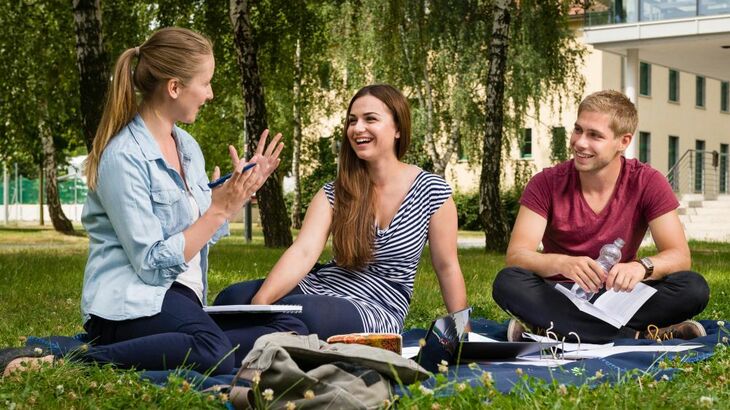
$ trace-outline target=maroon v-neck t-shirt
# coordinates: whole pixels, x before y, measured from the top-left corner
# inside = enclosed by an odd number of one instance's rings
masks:
[[[579,175],[572,160],[545,169],[534,176],[527,185],[519,203],[547,219],[547,226],[542,239],[544,253],[553,253],[597,258],[601,247],[620,237],[626,242],[622,250],[622,262],[635,260],[637,251],[647,230],[650,221],[677,208],[679,204],[666,178],[656,170],[638,160],[621,157],[622,165],[614,192],[603,210],[596,215],[583,197]]]

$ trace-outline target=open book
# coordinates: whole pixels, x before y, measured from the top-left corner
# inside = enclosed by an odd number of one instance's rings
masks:
[[[209,314],[231,314],[254,313],[302,313],[302,305],[217,305],[215,306],[204,306],[203,310]]]
[[[639,282],[631,292],[616,292],[612,290],[608,290],[597,298],[592,302],[582,299],[573,292],[560,284],[556,284],[555,288],[571,300],[580,310],[604,321],[617,328],[624,326],[634,315],[638,310],[657,290],[643,283]]]

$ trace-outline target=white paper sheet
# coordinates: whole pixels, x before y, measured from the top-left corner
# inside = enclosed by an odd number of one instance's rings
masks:
[[[558,347],[566,352],[581,350],[599,349],[611,347],[615,344],[613,343],[600,344],[580,343],[569,343],[559,343]],[[536,335],[531,333],[523,333],[523,336],[538,342],[546,343],[551,342],[555,342],[555,339],[551,339],[547,337],[543,336]]]
[[[207,306],[203,307],[204,311],[210,314],[221,314],[244,313],[302,313],[302,305],[216,305],[214,306]]]
[[[563,353],[558,355],[564,359],[570,359],[575,360],[579,359],[600,358],[622,353],[633,352],[679,352],[698,348],[703,346],[700,344],[691,343],[679,345],[660,345],[662,344],[642,345],[614,346],[614,343],[600,344],[580,343],[561,343],[558,347],[562,349]],[[554,339],[528,333],[523,333],[523,336],[539,342],[554,341]],[[536,356],[529,356],[525,359],[536,359]]]
[[[513,362],[505,362],[507,363],[519,365],[541,366],[546,367],[555,367],[570,364],[575,362],[575,360],[559,359],[555,359],[549,358],[544,355],[541,357],[538,355],[532,355],[528,356],[519,357]]]
[[[499,342],[498,340],[492,339],[490,338],[477,333],[469,332],[467,335],[467,340],[470,342]]]
[[[510,361],[494,361],[484,362],[492,365],[499,364],[503,364],[525,366],[554,367],[570,364],[575,362],[575,360],[554,359],[543,356],[535,355],[528,356],[522,356]]]
[[[581,359],[602,358],[622,353],[637,352],[680,352],[698,348],[704,346],[699,344],[673,345],[663,345],[657,344],[655,345],[642,345],[616,346],[594,349],[590,349],[563,353],[565,354],[561,356],[565,359]]]
[[[564,295],[582,311],[600,319],[608,323],[617,328],[624,326],[634,315],[638,310],[657,290],[642,283],[637,283],[632,292],[616,292],[612,290],[607,291],[599,297],[592,303],[577,296],[572,292],[560,284],[556,284],[555,288]]]
[[[415,346],[413,347],[403,347],[402,350],[401,356],[408,359],[412,358],[418,355],[420,348],[419,346]]]

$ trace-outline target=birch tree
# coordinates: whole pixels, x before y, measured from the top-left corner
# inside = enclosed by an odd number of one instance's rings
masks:
[[[510,12],[511,0],[496,0],[494,6],[492,30],[488,53],[489,71],[485,82],[486,88],[485,130],[483,142],[483,151],[480,181],[480,216],[485,235],[485,245],[487,250],[506,250],[509,234],[500,198],[500,189],[502,142],[502,132],[504,125],[504,86],[508,44],[508,36],[510,25]]]
[[[531,109],[539,115],[540,107],[544,104],[555,107],[579,101],[583,93],[584,79],[579,71],[586,51],[575,39],[575,34],[568,25],[568,13],[570,2],[562,0],[499,0],[494,2],[488,52],[489,74],[483,78],[486,94],[484,136],[481,152],[480,199],[480,218],[485,234],[486,250],[504,252],[508,243],[509,231],[500,200],[503,154],[510,146],[510,141],[519,134],[527,112]]]
[[[393,32],[390,36],[395,43],[393,53],[400,62],[400,71],[391,76],[397,82],[402,82],[415,98],[414,115],[416,132],[423,137],[423,148],[429,157],[433,172],[443,176],[457,149],[462,136],[478,132],[472,127],[481,117],[477,95],[485,65],[479,59],[480,47],[484,40],[478,34],[483,28],[483,23],[477,18],[482,9],[475,1],[467,0],[456,2],[440,0],[413,0],[409,1],[391,0],[389,16]]]
[[[250,19],[251,5],[249,0],[230,0],[230,18],[233,26],[234,40],[242,82],[242,86],[245,104],[245,124],[246,132],[249,137],[249,145],[247,149],[252,153],[255,149],[258,137],[267,127],[267,118],[263,87],[257,60],[257,48]],[[257,192],[257,196],[264,236],[265,245],[271,247],[286,247],[292,245],[292,238],[290,230],[290,221],[284,201],[281,185],[278,177],[274,173]]]
[[[15,158],[26,158],[33,162],[38,172],[40,187],[44,187],[53,226],[62,233],[71,233],[74,229],[61,209],[57,186],[56,165],[61,163],[69,151],[81,143],[80,126],[77,105],[78,79],[74,65],[73,20],[67,3],[58,0],[40,3],[23,2],[10,4],[6,1],[0,5],[3,11],[1,25],[5,28],[0,40],[0,58],[4,63],[3,80],[0,84],[0,113],[5,123],[3,127],[4,136],[11,140]],[[41,206],[43,190],[38,193]],[[43,219],[42,207],[40,213]]]
[[[293,181],[293,195],[291,205],[292,228],[300,228],[307,202],[311,199],[308,189],[303,189],[302,181],[321,165],[303,148],[304,140],[313,140],[330,136],[330,131],[326,130],[326,136],[320,134],[322,130],[312,124],[343,110],[343,103],[335,95],[332,85],[337,74],[333,66],[333,44],[342,40],[332,35],[332,28],[339,22],[341,11],[338,0],[305,0],[293,2],[286,0],[264,0],[255,3],[252,21],[257,47],[257,54],[262,83],[266,91],[266,104],[269,122],[290,138],[288,146],[282,154],[281,172],[288,171]]]
[[[293,99],[293,125],[292,144],[293,148],[292,157],[292,175],[294,182],[294,195],[291,214],[293,228],[301,229],[303,217],[302,212],[302,198],[301,175],[300,165],[302,141],[302,97],[301,93],[302,85],[302,74],[301,35],[297,35],[294,57],[294,75],[292,87]]]
[[[101,118],[107,85],[108,71],[107,61],[108,57],[104,47],[102,33],[102,18],[100,0],[73,0],[73,11],[75,27],[76,45],[76,58],[79,74],[80,107],[82,122],[82,130],[87,151],[91,151],[96,130]]]

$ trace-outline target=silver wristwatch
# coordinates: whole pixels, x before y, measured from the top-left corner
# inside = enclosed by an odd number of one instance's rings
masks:
[[[643,279],[646,279],[650,277],[653,273],[654,269],[654,265],[649,257],[645,257],[638,260],[636,261],[639,262],[645,269],[645,274]]]

